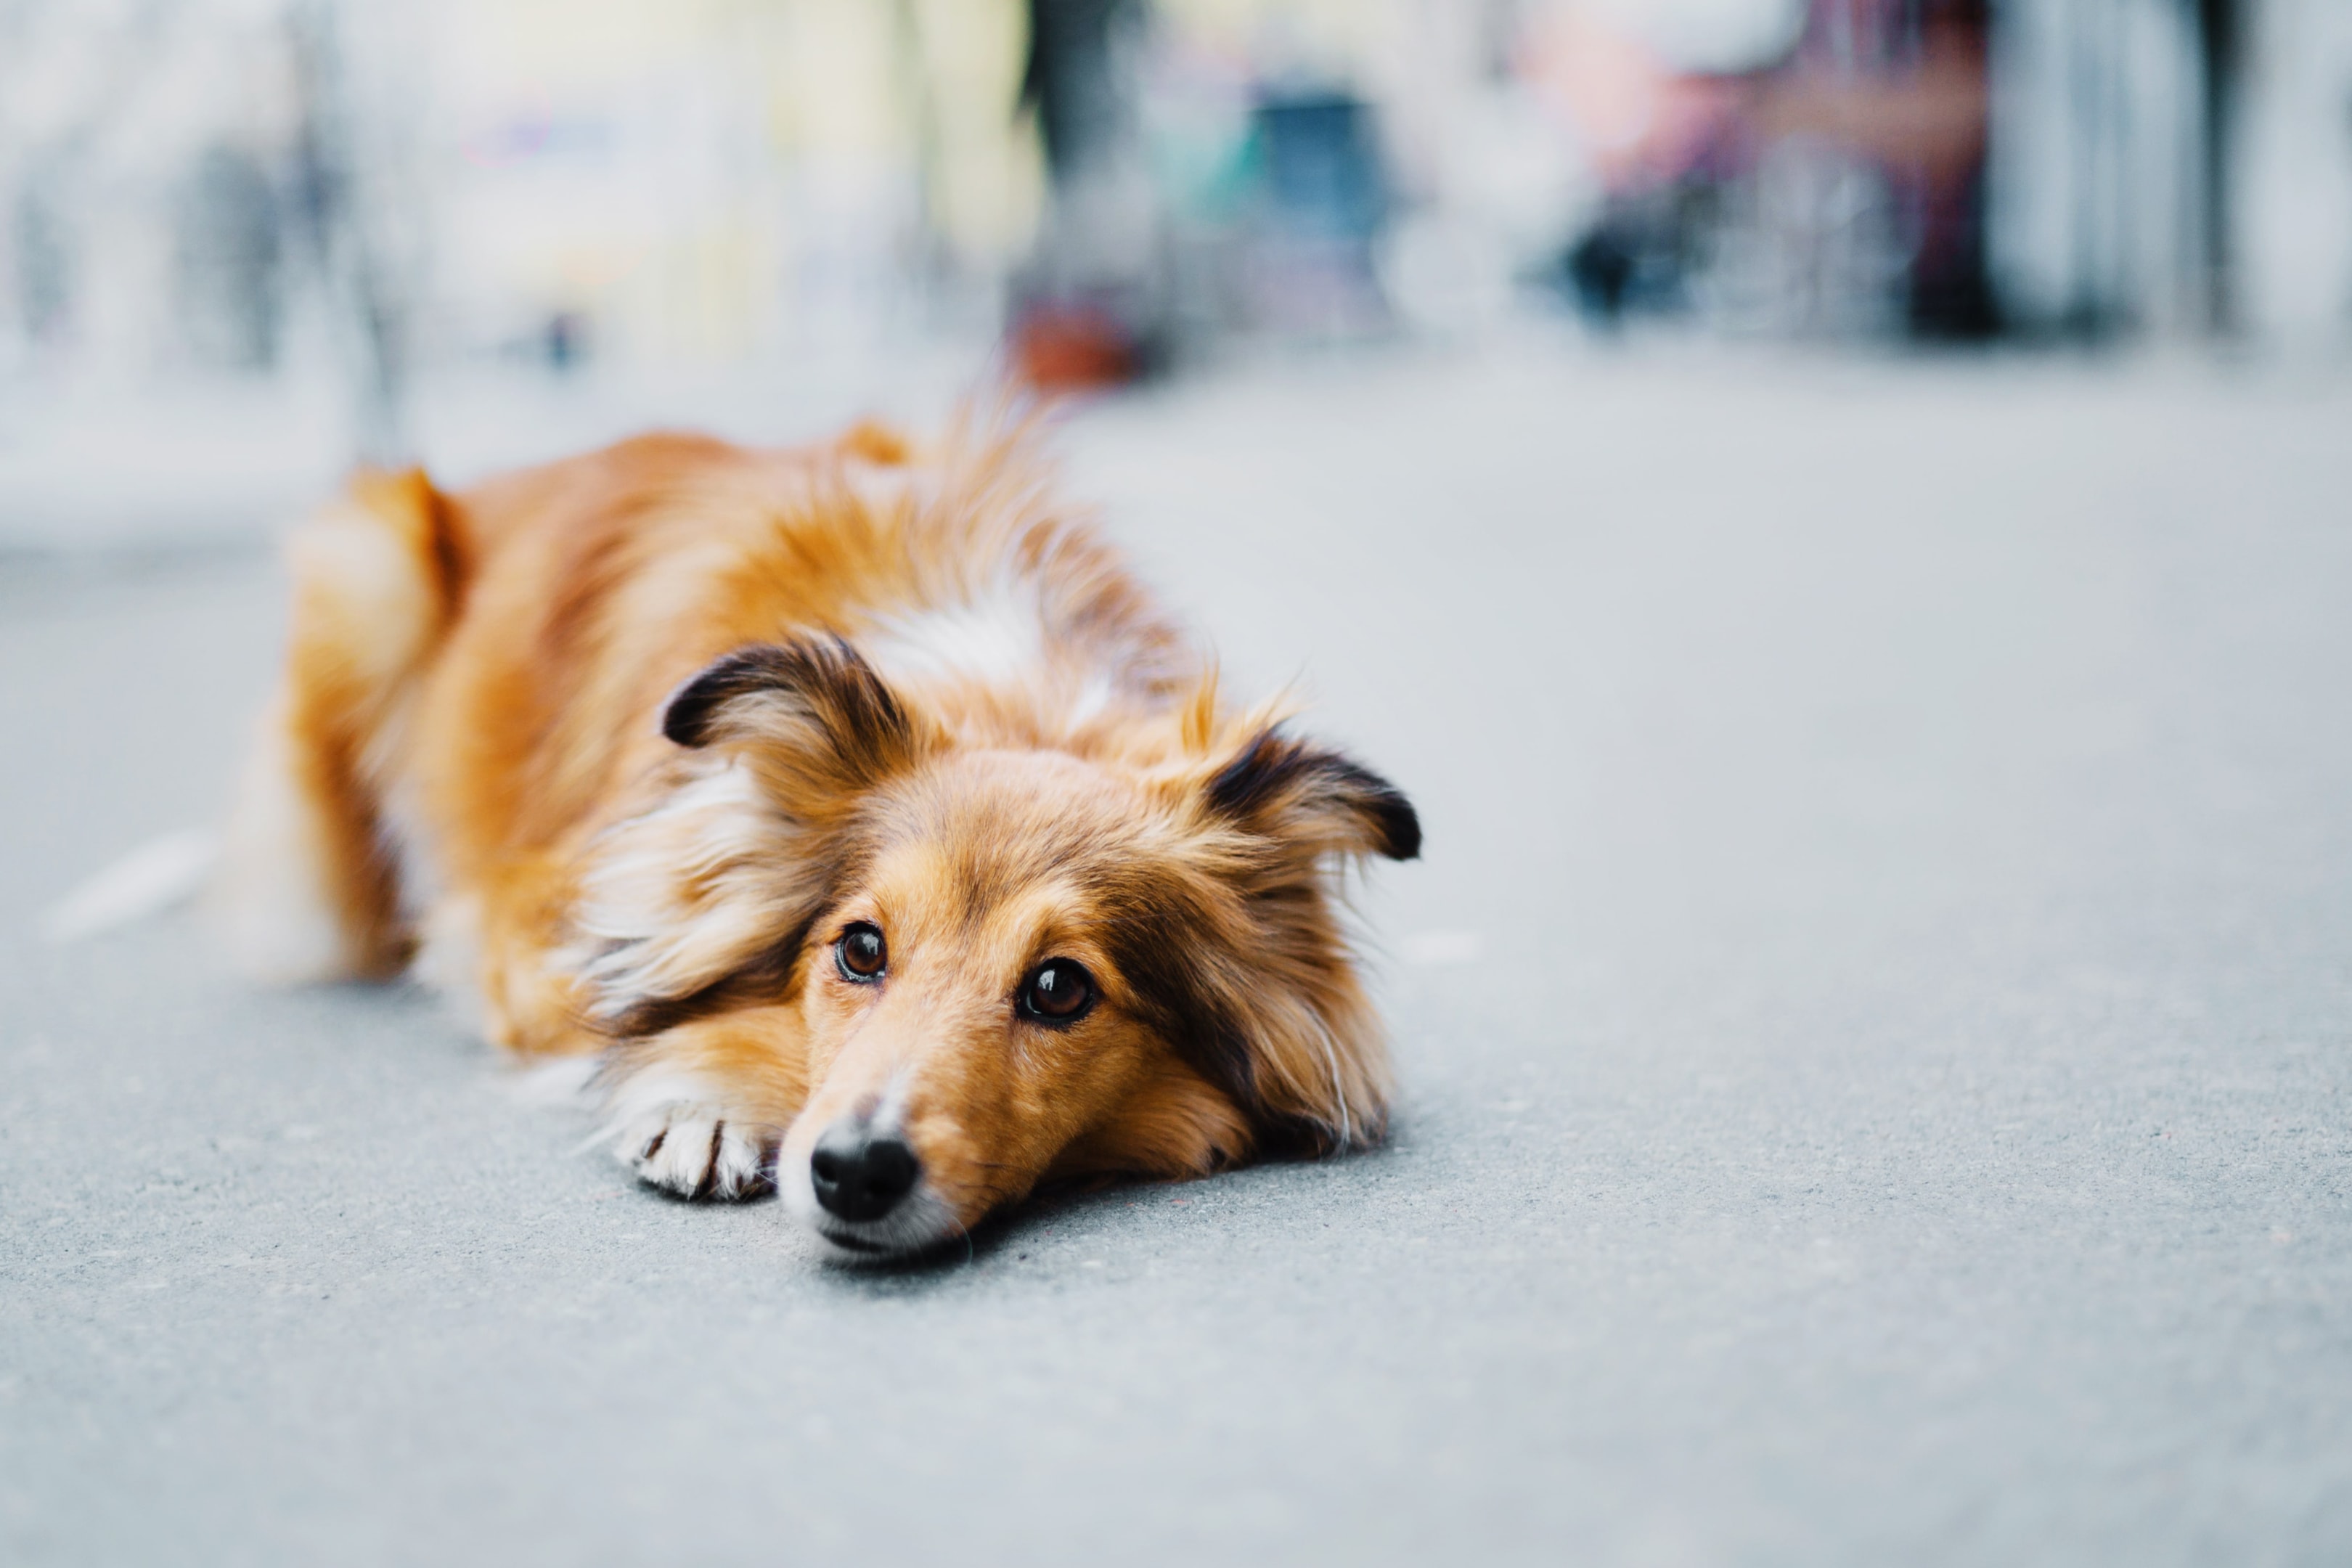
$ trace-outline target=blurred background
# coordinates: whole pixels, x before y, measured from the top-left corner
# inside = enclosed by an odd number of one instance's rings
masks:
[[[1566,351],[1629,334],[1842,345],[2226,343],[2298,355],[2340,352],[2352,324],[2352,7],[2331,0],[0,0],[0,516],[14,535],[100,535],[158,509],[226,521],[299,500],[355,455],[472,469],[663,419],[772,437],[860,402],[929,408],[997,368],[1058,389],[1182,375],[1239,357],[1347,345],[1557,340]]]
[[[1444,1563],[1622,1565],[2352,1563],[2352,0],[0,0],[0,1563],[306,1564],[757,1563]],[[868,411],[921,425],[998,375],[1077,394],[1054,438],[1070,485],[1251,696],[1298,678],[1320,737],[1398,780],[1429,828],[1425,859],[1381,870],[1360,900],[1403,1087],[1385,1152],[1043,1205],[929,1272],[816,1268],[771,1205],[714,1211],[640,1194],[430,1003],[397,991],[259,994],[219,967],[197,916],[45,942],[195,868],[278,654],[286,593],[265,543],[356,459],[421,460],[451,483],[659,424],[801,441]]]

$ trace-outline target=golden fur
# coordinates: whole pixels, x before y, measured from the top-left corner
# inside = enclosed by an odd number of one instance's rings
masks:
[[[290,977],[383,976],[407,965],[478,1002],[488,1037],[520,1053],[598,1053],[618,1152],[649,1182],[696,1196],[740,1196],[776,1184],[825,1236],[870,1251],[923,1247],[1053,1178],[1097,1172],[1187,1176],[1270,1152],[1331,1152],[1380,1135],[1390,1086],[1384,1047],[1342,935],[1331,881],[1348,857],[1418,852],[1412,809],[1377,775],[1286,734],[1275,711],[1229,710],[1214,677],[1101,542],[1055,508],[1018,437],[956,437],[929,455],[870,425],[813,450],[752,451],[695,437],[657,435],[445,495],[418,474],[366,476],[293,542],[294,618],[285,677],[233,824],[228,894],[233,928],[259,966]],[[804,1167],[827,1128],[889,1121],[920,1161],[920,1187],[884,1221],[842,1224],[817,1211]],[[1015,998],[1049,958],[1082,964],[1098,1001],[1073,1024],[1038,1022]],[[835,956],[858,921],[887,935],[887,973],[866,984]]]

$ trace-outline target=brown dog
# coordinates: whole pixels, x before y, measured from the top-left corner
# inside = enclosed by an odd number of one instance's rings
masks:
[[[613,1140],[645,1181],[686,1195],[739,1198],[777,1184],[791,1211],[851,1251],[910,1251],[956,1233],[1048,1178],[1098,1173],[1191,1176],[1272,1151],[1328,1152],[1378,1137],[1389,1087],[1385,1051],[1338,920],[1332,880],[1344,858],[1418,853],[1413,808],[1380,776],[1283,732],[1274,710],[1228,711],[1215,680],[1104,545],[1053,508],[1017,437],[960,438],[919,461],[899,437],[868,426],[824,448],[780,453],[658,435],[444,496],[419,476],[370,477],[294,540],[295,613],[284,681],[232,826],[226,891],[234,935],[257,966],[289,979],[417,973],[478,999],[484,1032],[520,1053],[601,1053]]]

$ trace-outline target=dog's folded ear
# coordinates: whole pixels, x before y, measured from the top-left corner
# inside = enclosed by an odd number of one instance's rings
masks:
[[[849,644],[837,637],[749,646],[721,658],[679,687],[665,705],[660,726],[667,739],[688,749],[739,747],[745,750],[757,769],[802,794],[813,788],[840,792],[867,788],[921,758],[937,740],[935,727],[891,689]]]
[[[1379,854],[1401,861],[1419,857],[1421,826],[1412,803],[1388,780],[1339,754],[1286,735],[1277,727],[1259,731],[1206,784],[1206,801],[1211,812],[1244,829],[1317,853]]]
[[[582,941],[574,959],[590,992],[589,1016],[616,1037],[635,1037],[671,1027],[738,977],[778,990],[827,893],[827,880],[837,862],[831,837],[866,792],[928,755],[941,737],[936,720],[893,691],[845,641],[821,638],[745,647],[715,661],[672,692],[662,711],[661,731],[678,746],[719,752],[730,766],[690,772],[645,809],[613,826],[583,879],[575,921]]]

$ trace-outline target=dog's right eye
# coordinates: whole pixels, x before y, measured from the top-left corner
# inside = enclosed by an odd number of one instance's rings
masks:
[[[1089,1010],[1095,1001],[1096,990],[1092,978],[1082,966],[1068,959],[1054,959],[1040,966],[1026,981],[1016,1005],[1020,1014],[1032,1021],[1055,1026],[1074,1024]]]
[[[858,984],[867,984],[881,978],[887,964],[887,946],[882,932],[871,923],[856,922],[847,928],[835,943],[836,963],[845,978]]]

